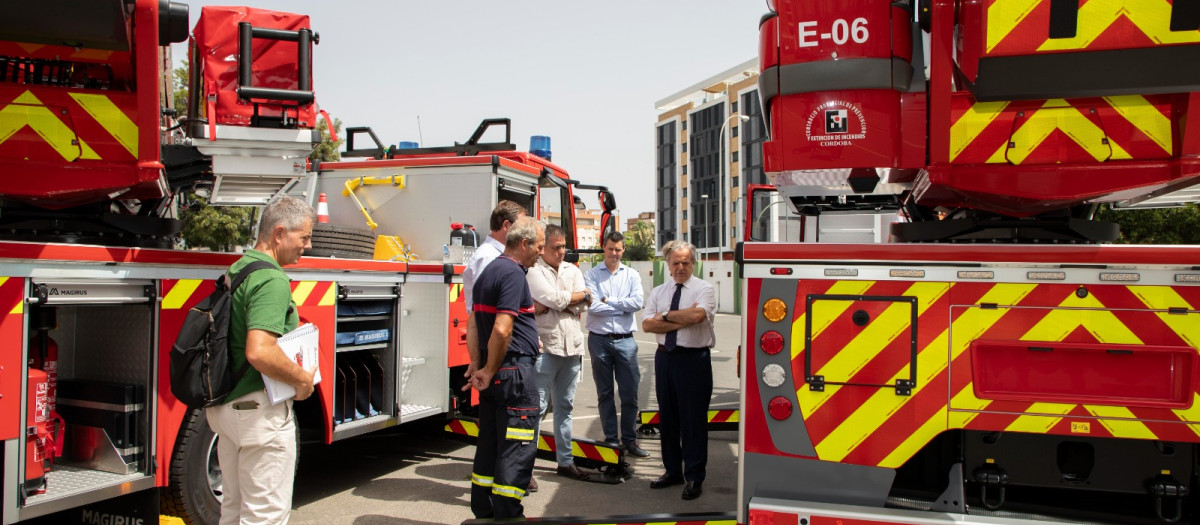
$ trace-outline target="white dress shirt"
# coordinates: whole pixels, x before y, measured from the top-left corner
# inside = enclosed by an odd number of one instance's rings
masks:
[[[504,252],[505,246],[489,235],[484,237],[484,243],[473,252],[472,256],[466,263],[463,274],[463,294],[467,311],[469,315],[473,308],[472,291],[475,282],[486,266]]]
[[[548,265],[540,256],[537,262],[528,272],[526,276],[533,300],[549,308],[545,313],[535,315],[539,338],[543,346],[542,351],[559,356],[584,356],[584,338],[580,321],[580,315],[586,308],[586,303],[570,304],[572,293],[585,291],[584,276],[580,269],[572,264],[563,261],[557,270]]]
[[[715,343],[714,321],[716,306],[715,287],[711,284],[693,275],[684,284],[677,310],[689,309],[694,306],[702,308],[706,313],[706,320],[702,322],[679,329],[676,338],[676,345],[691,348],[711,348]],[[676,288],[676,283],[673,279],[651,290],[642,317],[643,321],[654,317],[659,313],[671,311],[670,304]],[[657,343],[664,346],[666,334],[655,334]]]

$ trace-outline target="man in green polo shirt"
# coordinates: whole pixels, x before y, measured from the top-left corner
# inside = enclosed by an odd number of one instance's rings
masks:
[[[226,403],[206,409],[207,422],[218,436],[218,457],[224,485],[220,524],[257,523],[287,524],[290,514],[297,449],[291,399],[274,406],[268,401],[262,375],[293,385],[297,393],[294,400],[304,400],[313,394],[315,371],[308,371],[286,357],[277,344],[277,338],[297,327],[298,317],[291,295],[289,280],[281,267],[297,263],[305,249],[309,249],[316,213],[305,201],[291,197],[284,197],[269,204],[263,211],[255,247],[229,268],[230,276],[235,275],[252,262],[265,261],[273,266],[248,275],[233,295],[230,316],[229,344],[232,370],[240,370],[247,361],[251,366],[226,398]]]

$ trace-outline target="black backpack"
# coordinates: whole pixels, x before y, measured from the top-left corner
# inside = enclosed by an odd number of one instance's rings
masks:
[[[247,361],[236,373],[232,369],[228,345],[231,306],[233,293],[245,278],[255,271],[275,267],[267,261],[253,261],[237,273],[230,286],[228,274],[224,274],[216,281],[216,290],[189,311],[173,346],[170,356],[170,384],[172,393],[181,401],[191,408],[204,408],[222,404],[225,398],[251,367]]]

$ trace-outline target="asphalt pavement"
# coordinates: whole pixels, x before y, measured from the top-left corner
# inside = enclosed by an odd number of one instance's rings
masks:
[[[473,444],[443,432],[441,417],[330,444],[302,445],[291,519],[294,525],[455,524],[472,518],[468,503]],[[639,442],[652,456],[646,459],[631,459],[634,476],[622,484],[612,485],[575,481],[555,475],[555,461],[537,459],[534,472],[541,489],[524,498],[527,517],[576,516],[595,517],[660,513],[731,512],[736,506],[737,431],[710,432],[707,474],[702,497],[692,501],[681,500],[681,486],[651,491],[648,482],[662,474],[661,449],[657,439],[643,439]],[[737,408],[739,392],[736,352],[740,334],[740,316],[718,314],[716,322],[717,344],[712,353],[714,376],[713,408]],[[577,437],[603,440],[589,358],[585,357],[582,378],[576,394],[573,429]],[[638,403],[644,408],[655,408],[653,361],[656,344],[651,334],[638,333],[634,336],[639,345],[639,363],[642,374]],[[548,416],[541,427],[549,431],[552,425]]]

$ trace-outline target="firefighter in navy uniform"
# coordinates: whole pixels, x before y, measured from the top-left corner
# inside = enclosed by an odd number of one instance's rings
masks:
[[[472,351],[467,388],[474,388],[480,392],[479,435],[472,473],[471,506],[474,516],[479,519],[524,517],[522,501],[530,481],[535,456],[539,403],[535,364],[539,352],[533,300],[525,276],[526,269],[535,263],[545,243],[544,225],[529,217],[521,217],[508,231],[504,253],[485,268],[474,284],[473,307],[478,337],[478,350]]]

